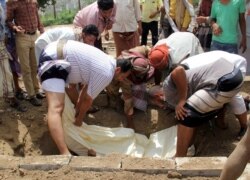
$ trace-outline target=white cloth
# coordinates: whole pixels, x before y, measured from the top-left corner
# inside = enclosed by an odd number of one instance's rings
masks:
[[[76,27],[75,31],[73,28],[65,27],[61,27],[63,28],[57,28],[51,29],[45,32],[39,36],[35,42],[35,51],[37,63],[39,61],[39,57],[42,51],[49,43],[62,39],[71,40],[75,40],[80,41],[79,34],[81,34],[81,32],[81,28],[77,29]],[[80,32],[76,32],[79,31],[80,31]]]
[[[80,83],[88,85],[87,92],[89,96],[93,99],[110,83],[113,78],[115,72],[116,64],[116,60],[112,57],[106,54],[100,50],[94,47],[77,41],[70,40],[63,46],[63,54],[66,61],[70,63],[70,67],[71,69],[66,81],[67,83],[71,83],[76,84]],[[45,49],[44,54],[54,60],[57,60],[57,46],[58,40],[49,44]]]
[[[222,58],[225,59],[230,62],[234,63],[236,68],[238,68],[241,70],[243,77],[246,75],[246,71],[247,63],[245,58],[241,56],[234,54],[229,53],[224,51],[213,51],[204,53],[185,59],[181,64],[183,64],[187,65],[190,69],[208,64],[218,60]],[[245,104],[242,96],[238,94],[237,93],[231,100],[229,104],[232,109],[233,113],[238,115],[244,113],[246,110]]]
[[[150,135],[149,140],[145,135],[137,134],[131,129],[119,127],[115,128],[110,128],[93,125],[88,125],[84,123],[81,127],[78,127],[73,124],[75,118],[74,117],[75,113],[73,104],[66,95],[65,106],[62,118],[63,120],[63,125],[65,140],[68,147],[74,152],[80,155],[87,155],[87,149],[91,149],[95,150],[98,156],[103,155],[107,155],[113,153],[119,153],[129,155],[136,157],[150,157],[166,159],[174,156],[176,151],[177,132],[177,128],[176,126],[154,133]]]
[[[52,79],[48,79],[44,81],[43,81],[41,85],[43,90],[51,92],[64,93],[65,91],[65,81],[62,79],[54,78],[50,78]]]
[[[112,31],[115,32],[133,32],[137,31],[138,21],[141,21],[141,16],[140,5],[138,0],[114,0],[115,3],[117,8],[117,12],[115,18],[115,22],[112,27]]]
[[[165,44],[170,48],[169,50],[169,54],[171,58],[172,62],[172,64],[177,64],[186,57],[188,56],[190,57],[204,52],[200,44],[199,40],[194,34],[187,32],[176,32],[172,34],[167,38],[158,41],[154,47],[159,46],[157,45]]]

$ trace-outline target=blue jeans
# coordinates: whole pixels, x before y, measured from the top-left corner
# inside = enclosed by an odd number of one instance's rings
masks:
[[[221,43],[216,41],[212,41],[211,44],[211,49],[210,49],[211,51],[215,50],[219,50],[224,51],[235,54],[238,54],[238,46],[237,44]]]

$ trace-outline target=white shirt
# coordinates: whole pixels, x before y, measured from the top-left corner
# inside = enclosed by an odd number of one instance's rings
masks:
[[[188,32],[176,32],[172,34],[167,38],[158,41],[155,46],[160,45],[165,43],[169,48],[169,52],[172,62],[172,64],[177,64],[186,57],[189,56],[189,57],[194,55],[199,54],[204,52],[197,37],[193,34]]]
[[[61,28],[57,28],[51,29],[45,32],[39,36],[35,42],[35,52],[37,61],[39,61],[39,57],[41,53],[41,52],[49,43],[62,39],[70,40],[74,40],[81,41],[82,40],[81,36],[82,32],[81,33],[82,29],[80,28],[75,28],[75,29],[67,27],[63,27]]]
[[[138,1],[139,0],[114,0],[115,3],[117,8],[116,13],[117,11],[115,18],[115,22],[112,27],[112,31],[115,32],[133,32],[137,31],[138,20],[139,21],[141,21],[141,16],[140,5]]]
[[[190,69],[205,65],[216,61],[222,58],[236,65],[235,66],[235,67],[240,69],[243,75],[243,77],[245,76],[246,72],[247,63],[245,58],[236,54],[232,54],[224,51],[213,51],[204,53],[188,58],[181,62],[183,63],[180,64],[184,64],[187,65]],[[221,68],[223,68],[222,66]]]
[[[224,51],[213,51],[204,53],[185,59],[181,64],[183,64],[187,65],[190,69],[193,68],[205,65],[211,63],[220,59],[223,58],[232,63],[235,64],[235,67],[240,69],[244,78],[246,74],[246,71],[247,63],[245,58],[236,54],[232,54]],[[233,112],[238,115],[244,113],[246,110],[245,104],[243,98],[239,93],[232,98],[230,103],[229,104]]]
[[[70,40],[64,45],[63,52],[64,58],[70,63],[71,69],[66,81],[73,84],[80,83],[88,85],[87,93],[92,99],[96,98],[99,93],[112,81],[115,72],[116,64],[116,60],[112,57],[106,54],[100,50],[94,47],[77,41]],[[56,41],[51,43],[45,48],[45,52],[47,56],[50,56],[53,60],[57,59],[57,45],[58,41]]]

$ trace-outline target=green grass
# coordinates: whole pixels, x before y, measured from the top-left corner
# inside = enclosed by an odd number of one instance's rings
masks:
[[[55,19],[53,14],[49,14],[42,16],[41,15],[41,20],[44,26],[56,25],[65,24],[72,24],[73,22],[74,17],[76,14],[78,10],[64,10],[60,12],[57,12],[57,16]]]

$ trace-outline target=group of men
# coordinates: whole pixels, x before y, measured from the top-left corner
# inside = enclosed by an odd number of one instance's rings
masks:
[[[156,85],[162,84],[164,96],[163,100],[167,107],[174,110],[178,121],[176,157],[186,156],[188,148],[193,142],[194,131],[196,127],[216,116],[225,104],[230,104],[235,115],[238,119],[241,127],[241,134],[247,130],[247,112],[243,98],[238,94],[246,74],[246,59],[238,55],[220,51],[216,51],[204,53],[199,41],[191,32],[175,32],[168,37],[157,42],[151,49],[145,46],[140,46],[117,52],[118,57],[114,58],[102,52],[100,33],[104,32],[107,39],[108,31],[112,26],[114,11],[116,7],[113,1],[98,0],[87,8],[94,10],[91,17],[86,11],[81,11],[75,16],[74,24],[81,27],[55,29],[44,32],[37,13],[37,2],[10,1],[7,7],[7,24],[16,34],[16,41],[17,51],[21,64],[23,79],[31,103],[36,106],[40,106],[41,102],[36,98],[43,96],[39,90],[39,84],[37,78],[37,67],[41,86],[46,96],[48,107],[48,125],[51,135],[62,155],[71,154],[65,142],[62,121],[62,114],[64,107],[65,93],[67,93],[75,107],[75,125],[81,127],[87,112],[91,108],[93,101],[103,89],[107,88],[107,92],[110,97],[119,95],[119,88],[122,88],[124,102],[124,109],[127,119],[127,126],[133,128],[133,110],[136,103],[134,96],[143,104],[142,97],[132,89],[136,86],[140,86],[142,92],[146,92],[146,83],[154,76]],[[22,18],[21,14],[16,14],[24,11],[15,11],[20,8],[27,9],[25,17],[31,17],[31,19]],[[95,25],[95,20],[101,18],[102,24]],[[37,39],[37,29],[43,34]],[[85,15],[85,20],[80,19]],[[33,21],[30,26],[28,21]],[[116,38],[120,37],[119,32]]]

